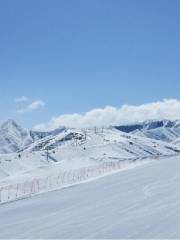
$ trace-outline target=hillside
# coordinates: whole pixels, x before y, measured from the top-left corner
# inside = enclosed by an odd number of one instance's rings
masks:
[[[120,161],[118,160],[139,159],[154,156],[173,155],[180,152],[180,148],[165,142],[158,141],[143,137],[136,136],[129,134],[123,133],[113,128],[105,128],[103,129],[67,129],[61,130],[58,134],[46,136],[46,137],[37,140],[22,151],[18,153],[2,154],[0,156],[0,177],[1,181],[14,181],[20,179],[30,179],[39,176],[45,175],[64,170],[76,169],[82,167],[96,165],[105,162]]]
[[[129,238],[134,239],[166,239],[180,239],[180,230],[179,226],[180,218],[180,203],[179,205],[180,193],[179,188],[180,176],[179,172],[180,166],[179,156],[177,157],[165,158],[133,169],[121,172],[84,184],[80,184],[73,187],[40,195],[21,201],[17,201],[10,204],[0,205],[0,214],[1,218],[0,231],[0,238],[14,238],[18,239],[23,238],[36,238],[47,239],[51,238],[86,239],[99,239],[108,238],[125,239]]]

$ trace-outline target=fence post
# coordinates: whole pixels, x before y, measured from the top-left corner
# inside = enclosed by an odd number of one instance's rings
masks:
[[[30,190],[31,188],[30,193],[31,195],[35,193],[33,192],[34,186],[34,179],[31,183]]]
[[[63,175],[63,184],[66,184],[66,178],[65,180],[67,173],[67,171],[65,171]]]
[[[10,194],[11,186],[12,185],[8,186],[8,201],[10,198]]]
[[[23,193],[25,196],[26,190],[26,182],[24,182],[23,187]]]
[[[57,177],[57,185],[59,185],[60,179],[63,177],[61,175],[63,174],[59,173]]]
[[[74,170],[73,173],[73,183],[77,182],[76,181],[76,170]]]
[[[18,198],[18,194],[19,184],[17,184],[16,191],[16,200]]]
[[[37,184],[37,194],[40,190],[40,180],[38,179],[36,180]]]

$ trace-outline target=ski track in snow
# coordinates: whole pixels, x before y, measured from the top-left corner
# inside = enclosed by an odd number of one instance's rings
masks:
[[[180,156],[166,158],[125,171],[124,171],[90,182],[57,191],[47,193],[27,199],[6,204],[0,206],[0,238],[32,238],[41,238],[45,239],[50,238],[129,238],[180,238],[180,192],[179,188],[180,178]]]

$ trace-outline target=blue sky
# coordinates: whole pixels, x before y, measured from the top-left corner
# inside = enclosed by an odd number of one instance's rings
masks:
[[[149,1],[139,0],[55,0],[33,0],[29,1],[19,0],[0,0],[0,107],[1,111],[0,122],[8,118],[13,118],[28,128],[42,122],[46,123],[54,116],[58,116],[62,114],[84,113],[97,108],[103,108],[108,105],[120,108],[123,104],[138,105],[160,101],[164,99],[179,99],[180,79],[180,0],[153,0]],[[26,96],[26,101],[18,102],[16,98],[20,98]]]

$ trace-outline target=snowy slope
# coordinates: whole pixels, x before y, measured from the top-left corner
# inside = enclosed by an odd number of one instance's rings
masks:
[[[141,136],[163,141],[170,142],[180,137],[180,121],[175,121],[164,120],[160,121],[147,121],[142,123],[136,124],[127,125],[117,126],[116,128],[122,131],[133,134],[139,136]]]
[[[57,171],[75,169],[92,165],[97,165],[104,162],[109,162],[127,159],[141,158],[145,157],[176,154],[180,152],[180,147],[175,147],[171,144],[129,134],[123,133],[115,129],[110,129],[89,129],[85,130],[79,129],[65,129],[56,135],[51,135],[38,140],[33,143],[27,148],[24,151],[20,152],[22,158],[19,158],[17,153],[6,154],[0,155],[0,177],[1,181],[9,181],[11,178],[14,181],[29,179],[44,175],[52,174]],[[47,157],[47,149],[49,149],[48,154],[48,160]]]
[[[117,173],[110,176],[99,179],[98,180],[62,190],[43,194],[32,198],[3,205],[0,206],[0,238],[14,238],[18,239],[27,238],[50,239],[54,238],[99,239],[114,239],[112,238],[125,239],[129,238],[136,239],[145,239],[149,238],[154,239],[166,239],[180,239],[180,230],[179,226],[180,218],[180,193],[179,188],[180,176],[179,172],[180,166],[180,158],[178,157],[165,158],[133,169]]]
[[[180,137],[171,142],[174,146],[180,147]]]
[[[84,130],[80,129],[66,129],[59,134],[54,136],[49,136],[45,138],[41,139],[30,145],[27,151],[33,151],[46,150],[47,148],[52,151],[55,150],[55,154],[59,148],[61,153],[66,149],[71,153],[70,149],[75,147],[77,153],[77,149],[84,150],[86,156],[88,156],[88,150],[91,149],[95,150],[97,147],[97,151],[101,152],[101,148],[106,152],[106,148],[110,148],[118,152],[118,157],[122,156],[122,158],[128,157],[127,158],[139,156],[156,155],[166,154],[176,152],[177,149],[173,145],[159,141],[149,139],[145,137],[135,136],[131,134],[127,134],[119,131],[114,128],[106,128],[102,129],[100,128],[95,130],[93,129],[88,129]],[[89,154],[93,154],[92,150]],[[74,153],[73,151],[73,157],[75,157]],[[64,155],[68,157],[67,153]]]

